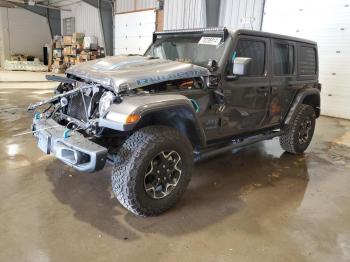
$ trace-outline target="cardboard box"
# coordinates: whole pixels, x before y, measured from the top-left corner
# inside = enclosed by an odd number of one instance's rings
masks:
[[[53,64],[55,67],[61,67],[63,65],[63,61],[61,61],[55,60]]]
[[[79,56],[79,60],[82,61],[86,61],[90,60],[90,56],[87,54],[80,54]]]
[[[80,54],[83,49],[79,47],[82,47],[79,45],[76,46],[72,46],[71,53],[72,55],[76,55]]]
[[[72,50],[71,46],[66,46],[65,48],[64,46],[63,53],[65,55],[71,55],[72,54]]]
[[[54,48],[58,49],[61,48],[62,48],[62,42],[60,41],[56,41],[54,44]]]
[[[71,64],[75,64],[76,58],[72,57],[70,57],[69,61]]]
[[[85,35],[84,33],[80,33],[76,32],[77,33],[73,33],[72,38],[72,44],[83,44]]]
[[[65,36],[64,35],[63,40],[64,45],[71,45],[72,43],[72,36]]]
[[[74,46],[76,49],[83,50],[83,43],[77,43],[79,44],[74,44]]]

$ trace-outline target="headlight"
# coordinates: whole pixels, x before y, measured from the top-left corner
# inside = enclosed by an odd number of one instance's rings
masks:
[[[125,124],[131,124],[136,122],[140,120],[141,118],[141,116],[137,114],[133,114],[127,115],[116,112],[111,111],[106,115],[106,119],[111,121],[120,123]]]
[[[104,93],[103,94],[100,99],[99,106],[99,115],[102,116],[104,115],[107,110],[113,102],[115,96],[114,95],[112,92],[109,91]]]

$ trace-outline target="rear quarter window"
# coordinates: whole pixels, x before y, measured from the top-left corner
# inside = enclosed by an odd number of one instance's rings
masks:
[[[298,64],[299,70],[299,75],[315,75],[317,72],[317,57],[316,48],[312,47],[301,46],[299,50],[299,66]]]

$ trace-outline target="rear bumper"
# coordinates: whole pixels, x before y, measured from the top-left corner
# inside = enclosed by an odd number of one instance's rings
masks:
[[[107,149],[91,141],[78,132],[71,132],[68,138],[64,138],[63,135],[66,129],[65,127],[60,125],[52,119],[34,119],[32,129],[33,127],[34,135],[38,141],[38,146],[44,153],[53,155],[66,164],[80,171],[88,172],[92,172],[100,170],[105,166],[107,155]]]

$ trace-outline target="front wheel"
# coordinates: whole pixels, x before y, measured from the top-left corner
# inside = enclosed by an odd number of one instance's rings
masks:
[[[112,173],[112,188],[117,198],[123,206],[135,214],[142,216],[148,216],[160,214],[173,206],[181,197],[186,189],[191,177],[193,163],[192,148],[191,144],[188,139],[180,134],[177,130],[163,126],[150,126],[137,131],[126,140],[118,152]]]
[[[312,139],[315,127],[315,123],[316,115],[314,110],[312,106],[301,104],[296,113],[296,115],[289,126],[288,125],[287,130],[283,130],[286,132],[280,137],[280,144],[283,149],[288,152],[294,154],[301,154],[306,150],[310,143]]]

